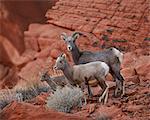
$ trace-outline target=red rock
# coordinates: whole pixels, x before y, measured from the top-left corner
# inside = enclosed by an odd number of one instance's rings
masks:
[[[150,89],[148,88],[146,88],[139,91],[140,94],[145,94],[150,93]]]
[[[107,85],[108,83],[109,89],[110,89],[116,86],[116,83],[111,81],[106,81]]]
[[[26,49],[31,49],[38,52],[40,49],[38,44],[38,40],[35,36],[35,38],[33,37],[31,38],[25,38],[25,45]]]
[[[129,106],[125,109],[129,112],[135,112],[141,110],[139,109],[143,109],[143,105],[131,105]]]
[[[135,76],[131,76],[124,79],[128,82],[131,81],[134,83],[140,83],[140,79],[141,80],[139,76],[137,75],[133,75]]]
[[[98,113],[102,113],[106,114],[106,115],[111,117],[114,118],[116,117],[114,116],[118,116],[116,115],[120,114],[121,110],[120,112],[120,109],[113,105],[111,107],[101,106],[99,106],[98,110],[97,108]]]
[[[1,80],[6,76],[9,69],[9,68],[1,64],[0,65],[0,80]]]
[[[150,68],[149,70],[150,66],[150,57],[148,56],[143,57],[145,56],[141,56],[138,60],[136,64],[136,68],[135,68],[137,72],[137,74],[142,75],[140,76],[144,76],[150,72]]]
[[[96,108],[96,104],[94,102],[93,104],[89,104],[83,107],[82,110],[86,110],[88,114],[93,114],[91,113],[95,112]]]
[[[131,96],[135,95],[136,93],[137,95],[137,91],[135,90],[128,90],[130,91],[126,91],[126,95]]]
[[[50,55],[52,58],[56,59],[61,53],[62,52],[57,49],[52,49]]]
[[[150,23],[147,5],[149,5],[149,1],[137,0],[128,1],[130,0],[117,1],[92,0],[78,0],[74,1],[64,0],[59,0],[53,8],[47,11],[46,16],[48,19],[48,24],[33,24],[31,19],[30,21],[27,16],[34,18],[34,22],[44,21],[44,17],[40,17],[46,13],[40,10],[39,3],[30,2],[33,6],[28,5],[29,10],[23,9],[26,2],[16,4],[17,2],[10,3],[14,5],[7,4],[8,10],[3,10],[2,14],[5,19],[2,20],[2,34],[0,38],[0,62],[4,66],[9,66],[7,67],[0,67],[0,78],[3,78],[0,82],[0,88],[11,88],[15,86],[27,86],[26,80],[32,82],[38,82],[39,78],[39,72],[48,66],[48,67],[52,67],[56,58],[60,52],[65,52],[70,63],[71,59],[70,54],[66,49],[66,46],[63,40],[59,39],[62,32],[66,32],[70,34],[74,31],[84,31],[87,37],[80,37],[77,41],[78,46],[82,50],[97,51],[101,50],[99,47],[103,35],[108,35],[109,40],[105,42],[106,47],[115,46],[125,50],[125,53],[121,72],[125,78],[127,93],[130,97],[117,98],[113,98],[110,90],[109,101],[112,104],[101,105],[95,106],[96,103],[92,104],[88,104],[89,108],[85,110],[75,111],[70,115],[67,114],[54,112],[50,110],[46,110],[43,106],[45,103],[46,95],[41,95],[29,102],[32,104],[20,103],[13,103],[5,108],[2,112],[4,120],[17,119],[31,119],[35,120],[42,119],[44,120],[49,119],[82,119],[78,116],[93,117],[98,113],[105,113],[114,119],[119,120],[125,120],[123,119],[131,120],[146,119],[147,111],[140,106],[132,105],[132,103],[137,102],[137,104],[142,103],[145,108],[149,107],[149,102],[146,96],[148,97],[149,90],[146,89],[149,83],[145,83],[143,88],[141,84],[143,82],[149,82],[150,77],[149,66],[149,42],[143,40],[147,37],[150,37],[149,29]],[[109,74],[107,78],[110,89],[114,87],[116,82],[111,82],[112,78]],[[95,96],[101,92],[99,87],[92,87]],[[120,40],[124,39],[128,41],[124,43],[112,41],[115,39]],[[129,113],[133,112],[135,116],[121,110],[125,107]],[[46,64],[47,56],[51,58],[50,64]],[[12,22],[7,17],[10,12],[12,17]],[[24,32],[24,40],[23,37],[23,32],[27,27],[30,22],[28,30]],[[98,43],[96,47],[91,46],[96,42]],[[22,80],[17,80],[18,76],[22,78]],[[112,28],[112,33],[107,32]],[[29,15],[27,11],[32,9]],[[141,82],[139,84],[134,86],[134,84]],[[43,5],[45,10],[46,11],[45,5]],[[22,19],[23,16],[26,20]],[[19,8],[19,11],[15,11]],[[25,84],[21,84],[22,81]]]
[[[129,53],[125,53],[124,56],[123,61],[122,68],[131,67],[131,64],[133,67],[133,64],[135,64],[137,57],[133,52],[127,52]],[[133,69],[134,68],[132,68],[132,69]]]
[[[6,120],[11,120],[13,119],[18,120],[16,119],[21,120],[25,119],[28,120],[47,120],[51,119],[56,120],[76,120],[78,119],[87,120],[87,118],[79,116],[63,113],[54,111],[41,106],[36,106],[26,103],[21,103],[13,102],[12,104],[7,107],[2,111],[0,115],[1,119]]]
[[[15,68],[11,67],[13,68],[9,68],[9,70],[8,70],[6,75],[3,77],[2,82],[0,86],[0,89],[9,89],[7,88],[11,89],[16,85],[18,81],[17,74],[18,73],[17,68],[13,67]]]
[[[136,48],[143,41],[145,36],[149,33],[148,28],[146,24],[149,23],[148,18],[149,20],[148,14],[144,15],[147,17],[147,21],[144,21],[144,18],[142,18],[143,22],[142,23],[142,27],[146,28],[144,29],[140,29],[141,27],[139,21],[142,15],[141,11],[145,11],[145,13],[148,13],[146,9],[143,9],[147,7],[147,4],[145,3],[141,5],[143,7],[139,7],[139,4],[140,3],[130,3],[126,2],[127,0],[124,1],[119,3],[117,0],[113,5],[110,1],[108,2],[94,0],[91,5],[91,1],[88,0],[82,1],[81,0],[79,5],[77,0],[77,2],[72,1],[72,2],[62,0],[62,1],[57,2],[54,8],[47,11],[46,16],[49,19],[50,23],[54,24],[58,26],[64,27],[68,29],[72,29],[84,31],[89,32],[100,35],[101,34],[109,28],[112,27],[116,29],[111,36],[112,38],[119,39],[124,39],[128,40],[127,45],[129,45],[131,49]],[[141,8],[139,9],[132,9],[133,5],[134,6]],[[95,19],[96,21],[95,23],[90,21],[92,20],[90,19]],[[114,33],[115,33],[119,34],[118,35],[117,37]],[[119,4],[123,4],[120,7]],[[83,4],[86,2],[88,4]],[[127,6],[129,7],[123,7],[125,6],[123,5]],[[132,43],[134,42],[135,44]]]
[[[35,54],[36,59],[37,58],[40,58],[49,57],[50,55],[51,48],[49,47],[46,48],[39,52]]]
[[[37,96],[38,97],[31,99],[33,100],[28,101],[28,103],[30,103],[34,105],[46,105],[47,97],[51,94],[47,93],[41,93],[41,94]]]
[[[24,66],[18,74],[18,76],[22,78],[23,80],[33,82],[34,81],[38,81],[40,78],[39,79],[40,75],[39,77],[39,72],[41,72],[43,68],[47,66],[43,66],[46,64],[44,59],[37,59],[37,60],[30,62],[25,66]]]
[[[107,80],[112,81],[113,79],[114,78],[110,75],[112,74],[108,74],[106,77]]]
[[[31,60],[29,58],[25,56],[21,56],[19,52],[13,45],[13,43],[12,45],[10,41],[9,43],[9,40],[1,36],[0,37],[1,38],[2,38],[0,42],[1,45],[2,43],[2,48],[6,49],[5,50],[3,54],[1,54],[2,58],[2,59],[6,59],[4,63],[7,63],[8,65],[8,63],[13,65],[18,66],[27,62]],[[3,61],[5,60],[0,60]]]
[[[134,67],[127,67],[123,69],[122,68],[121,72],[125,79],[129,77],[131,77],[135,75],[135,72]]]

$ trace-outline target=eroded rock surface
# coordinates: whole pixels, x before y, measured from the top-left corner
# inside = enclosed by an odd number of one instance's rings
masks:
[[[62,52],[66,53],[68,61],[73,64],[70,54],[66,49],[65,42],[60,37],[61,32],[65,32],[69,35],[71,35],[73,31],[82,31],[87,37],[81,36],[76,42],[81,50],[97,51],[111,46],[115,46],[121,50],[123,50],[124,56],[123,64],[121,66],[121,72],[125,78],[126,88],[126,95],[122,98],[113,98],[114,83],[110,74],[107,78],[110,87],[109,102],[105,105],[100,105],[97,101],[97,96],[101,90],[97,87],[93,87],[94,97],[92,100],[88,100],[88,104],[80,109],[72,110],[70,115],[54,111],[48,110],[43,107],[46,103],[48,93],[38,96],[27,103],[22,103],[14,102],[6,107],[0,114],[1,120],[24,119],[47,120],[51,118],[58,120],[59,119],[65,120],[68,119],[96,119],[100,112],[101,113],[114,119],[115,120],[148,120],[150,109],[149,103],[150,83],[150,41],[149,43],[150,35],[150,9],[150,0],[106,0],[108,1],[100,0],[59,0],[53,7],[47,11],[46,15],[48,22],[46,25],[46,20],[42,17],[45,13],[39,13],[40,9],[36,10],[37,5],[33,5],[34,2],[31,2],[33,6],[32,12],[37,14],[29,15],[32,19],[33,17],[37,18],[40,17],[43,22],[37,21],[39,23],[33,23],[28,26],[30,19],[27,19],[27,24],[25,19],[18,15],[23,14],[26,19],[28,15],[27,11],[23,10],[17,12],[17,16],[13,17],[18,21],[11,21],[9,17],[10,11],[12,8],[8,3],[0,10],[3,13],[0,17],[0,21],[2,24],[0,39],[0,89],[17,87],[26,87],[26,82],[39,82],[39,73],[45,70],[49,70],[50,75],[54,75],[52,68],[57,57]],[[20,29],[19,25],[23,25]],[[15,8],[15,10],[19,9],[21,8]],[[40,8],[46,5],[42,5]],[[8,10],[7,7],[11,7]]]

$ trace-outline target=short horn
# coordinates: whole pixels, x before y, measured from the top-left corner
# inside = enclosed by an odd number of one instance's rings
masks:
[[[78,38],[79,38],[80,35],[84,35],[80,32],[74,32],[72,35],[73,41],[74,41]]]
[[[74,32],[72,35],[72,37],[76,36],[78,34],[79,35],[83,35],[83,33],[79,32]]]
[[[61,39],[65,41],[66,37],[67,39],[67,35],[64,31],[62,34],[61,32]]]

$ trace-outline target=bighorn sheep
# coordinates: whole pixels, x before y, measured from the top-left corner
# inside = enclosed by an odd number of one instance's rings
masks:
[[[46,81],[53,91],[56,91],[57,86],[63,87],[63,86],[67,85],[67,81],[68,81],[65,76],[61,76],[51,77],[48,73],[48,71],[47,71],[43,73],[42,72],[40,79],[42,82]]]
[[[99,85],[102,89],[102,94],[99,99],[100,103],[103,99],[105,105],[106,101],[107,103],[108,95],[108,91],[109,87],[106,83],[105,80],[106,75],[109,73],[109,68],[107,64],[103,62],[98,61],[94,62],[92,62],[85,64],[71,66],[66,59],[65,54],[63,54],[58,57],[54,66],[54,69],[58,70],[62,70],[62,71],[68,80],[71,85],[73,86],[77,86],[78,84],[80,87],[83,82],[86,86],[88,82],[88,81],[92,79],[96,79],[97,80]],[[89,90],[89,86],[87,86],[88,88]]]
[[[116,96],[118,96],[118,90],[120,90],[120,94],[119,95],[123,96],[124,94],[124,79],[120,72],[120,66],[122,62],[123,58],[123,54],[118,50],[116,48],[112,47],[108,49],[106,49],[102,51],[95,52],[87,51],[80,51],[75,42],[79,35],[83,35],[82,33],[78,32],[74,32],[71,36],[67,36],[66,32],[61,34],[61,39],[63,39],[67,45],[67,50],[71,52],[73,60],[76,65],[81,64],[83,64],[96,61],[100,61],[104,62],[108,65],[110,69],[110,73],[113,77],[116,82],[116,88],[114,94]]]

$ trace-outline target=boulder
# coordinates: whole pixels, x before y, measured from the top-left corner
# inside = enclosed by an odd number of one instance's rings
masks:
[[[52,58],[56,59],[61,53],[62,52],[57,49],[52,49],[50,55]]]
[[[76,119],[88,120],[87,118],[80,116],[58,112],[50,109],[46,109],[45,107],[41,106],[37,106],[27,103],[22,103],[14,102],[12,103],[8,106],[1,112],[0,117],[3,120],[8,120],[17,119],[22,120],[24,119],[29,120],[33,119],[31,120],[48,120],[52,118],[54,120],[78,120]]]

